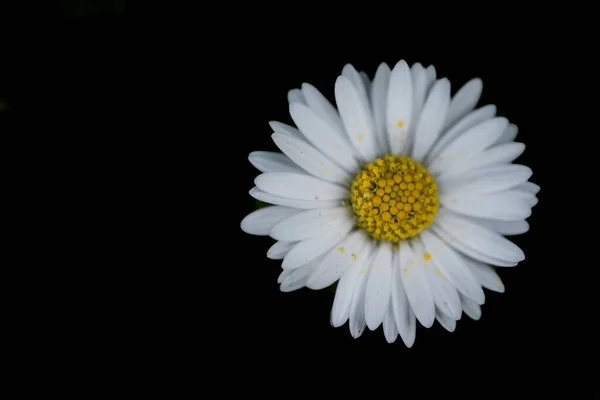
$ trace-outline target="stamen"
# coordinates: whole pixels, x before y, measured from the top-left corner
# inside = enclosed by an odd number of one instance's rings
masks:
[[[401,156],[386,155],[366,165],[357,175],[351,185],[351,192],[350,202],[357,219],[357,225],[366,230],[370,236],[376,239],[395,243],[415,236],[434,221],[439,205],[437,185],[427,170],[418,162],[405,155]]]

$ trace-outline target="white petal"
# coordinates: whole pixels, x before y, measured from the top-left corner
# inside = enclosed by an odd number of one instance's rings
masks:
[[[391,244],[387,243],[380,244],[377,253],[371,264],[366,290],[365,307],[365,317],[367,325],[371,331],[377,329],[382,322],[390,301],[390,297],[393,255]]]
[[[348,197],[348,190],[343,187],[320,179],[309,175],[283,172],[272,172],[258,175],[255,179],[254,183],[260,189],[268,193],[275,195],[294,199],[305,200],[340,200]]]
[[[277,282],[279,284],[280,284],[289,276],[297,270],[283,270],[278,277]]]
[[[364,161],[369,161],[375,158],[377,153],[377,145],[374,125],[369,107],[368,102],[361,99],[361,95],[358,90],[347,77],[341,76],[337,78],[335,85],[335,95],[336,101],[345,129],[350,141],[353,145]]]
[[[328,123],[335,129],[339,130],[343,129],[343,125],[337,110],[335,108],[325,97],[321,92],[312,85],[308,83],[302,83],[302,91],[306,100],[306,102],[309,107],[315,114]]]
[[[508,124],[508,119],[501,117],[497,117],[481,123],[469,129],[458,137],[444,149],[440,153],[432,162],[428,170],[433,173],[438,173],[451,167],[454,162],[464,157],[476,154],[490,147],[497,139]]]
[[[387,100],[389,83],[391,72],[389,66],[383,62],[378,68],[374,78],[371,90],[371,98],[372,110],[380,152],[379,156],[390,151],[387,132]]]
[[[272,228],[279,222],[301,211],[297,209],[293,208],[278,206],[268,206],[256,210],[248,214],[241,222],[241,229],[245,232],[249,234],[264,236],[268,235]]]
[[[531,206],[528,202],[517,196],[511,196],[510,192],[506,192],[487,194],[481,194],[477,192],[470,192],[466,191],[453,194],[440,196],[440,203],[448,209],[465,216],[478,218],[493,219],[501,221],[519,221],[527,218],[532,214]]]
[[[280,122],[274,121],[270,121],[269,123],[274,133],[283,133],[301,140],[306,141],[306,139],[298,129],[294,127]]]
[[[496,140],[496,144],[500,144],[509,143],[515,140],[516,137],[518,133],[518,128],[515,124],[510,124],[504,131],[497,141]]]
[[[450,102],[450,82],[444,78],[436,82],[433,86],[424,105],[418,121],[415,133],[413,150],[412,151],[412,157],[418,161],[422,161],[438,138],[447,115]]]
[[[436,319],[440,324],[443,328],[450,332],[454,332],[454,331],[456,327],[456,321],[445,314],[438,309],[436,307]]]
[[[353,155],[353,150],[347,143],[344,132],[336,129],[316,114],[306,106],[298,103],[294,103],[290,105],[290,113],[295,123],[306,138],[320,151],[328,156],[340,166],[348,171],[353,171],[358,168],[358,164]]]
[[[464,234],[462,241],[456,239],[440,228],[440,225],[435,224],[431,226],[432,233],[433,232],[450,246],[462,254],[474,259],[499,267],[512,267],[517,265],[517,262],[507,262],[484,253],[482,253],[467,246],[463,243],[464,239]]]
[[[293,89],[288,92],[288,101],[290,104],[293,103],[297,103],[306,104],[306,101],[302,92],[300,89]]]
[[[365,248],[367,242],[367,238],[365,234],[362,230],[357,230],[347,235],[336,247],[329,251],[323,260],[313,272],[309,278],[307,284],[308,287],[314,290],[319,290],[328,287],[341,278],[348,269],[359,261],[359,255],[364,251],[368,251]]]
[[[251,164],[261,172],[288,172],[303,173],[305,172],[296,165],[285,155],[277,152],[261,151],[254,151],[249,154],[249,160]]]
[[[416,319],[405,292],[400,265],[399,251],[395,251],[394,254],[394,262],[392,274],[391,303],[398,332],[406,346],[410,348],[414,343],[416,331]]]
[[[481,286],[474,275],[469,269],[464,261],[459,254],[458,254],[431,231],[426,230],[421,233],[421,237],[426,249],[431,255],[432,261],[440,270],[440,271],[457,290],[459,292],[472,299],[479,304],[483,304],[485,300],[485,295]]]
[[[440,208],[437,215],[434,225],[440,228],[434,230],[436,234],[443,232],[445,237],[442,237],[448,244],[461,252],[473,258],[482,262],[497,266],[513,266],[526,258],[523,251],[516,245],[499,234],[484,228],[467,220]]]
[[[331,233],[315,236],[301,241],[290,250],[283,260],[282,264],[282,268],[287,269],[293,269],[298,267],[311,261],[317,257],[322,255],[339,243],[342,239],[352,228],[354,224],[354,220],[348,219],[340,222],[336,227],[336,230]]]
[[[372,260],[368,260],[362,267],[355,282],[355,287],[352,296],[349,313],[349,327],[352,337],[356,339],[362,335],[366,326],[365,313],[365,300],[368,272],[368,268]]]
[[[352,218],[351,212],[348,207],[342,206],[324,209],[313,209],[299,212],[289,218],[284,219],[274,225],[270,232],[270,236],[276,240],[289,241],[298,241],[310,238],[319,235],[328,235],[339,229],[339,225]]]
[[[522,154],[525,149],[525,144],[513,142],[493,147],[478,154],[457,160],[450,168],[441,172],[437,179],[440,180],[456,178],[467,172],[485,168],[489,166],[508,163],[513,161]]]
[[[471,128],[479,124],[492,118],[496,115],[496,107],[493,105],[488,105],[475,110],[468,114],[451,128],[442,135],[432,148],[426,158],[427,162],[430,163],[435,160],[442,150],[443,150],[458,137]]]
[[[362,98],[366,101],[368,100],[366,88],[364,82],[362,78],[356,69],[350,64],[346,64],[342,70],[342,76],[343,76],[350,80],[350,81],[359,92]]]
[[[527,221],[523,220],[517,221],[502,221],[490,219],[468,217],[464,217],[471,221],[490,230],[506,236],[518,235],[526,233],[529,229],[529,225]]]
[[[475,78],[466,83],[453,97],[450,106],[445,126],[446,129],[450,127],[474,109],[481,96],[483,85],[481,79]]]
[[[478,281],[483,287],[496,292],[503,293],[505,289],[504,285],[501,280],[494,268],[488,265],[469,258],[463,256],[469,268],[473,273],[476,277]]]
[[[516,189],[523,190],[531,193],[535,195],[536,194],[541,190],[540,186],[532,182],[526,182],[516,187]]]
[[[297,242],[288,242],[278,241],[271,246],[267,252],[267,257],[274,260],[282,260],[285,256]]]
[[[427,328],[431,327],[435,319],[435,307],[431,291],[423,266],[417,262],[416,257],[411,247],[407,241],[401,242],[399,253],[399,265],[402,275],[402,279],[407,297],[411,307],[420,323]]]
[[[427,83],[426,88],[426,93],[429,92],[429,91],[436,80],[437,75],[436,72],[435,68],[432,64],[426,68]]]
[[[413,250],[415,254],[417,262],[423,266],[431,289],[433,299],[437,308],[450,317],[456,320],[460,319],[462,311],[458,292],[452,284],[436,264],[426,256],[425,248],[420,238],[413,239]]]
[[[370,79],[367,73],[363,71],[360,72],[360,73],[366,92],[367,95],[370,95],[371,83]]]
[[[256,187],[253,187],[249,192],[250,195],[257,200],[270,204],[291,207],[301,209],[326,208],[337,206],[342,203],[338,200],[305,200],[291,199],[280,196],[270,194],[263,191]]]
[[[427,90],[427,73],[424,67],[419,63],[415,63],[411,68],[411,73],[413,88],[413,104],[411,120],[416,122],[411,127],[409,134],[409,139],[407,145],[407,150],[411,149],[414,143],[416,129],[427,95],[426,88]]]
[[[345,324],[349,317],[351,300],[358,278],[366,263],[370,260],[374,247],[372,241],[367,241],[362,251],[358,253],[356,261],[348,268],[339,281],[337,286],[330,317],[332,326],[339,327]]]
[[[513,188],[525,182],[532,176],[533,172],[529,167],[522,165],[508,164],[510,165],[495,165],[469,172],[455,179],[442,179],[438,180],[438,185],[442,196],[451,197],[459,194],[463,196],[470,194],[475,195],[497,193]]]
[[[475,320],[479,320],[481,317],[482,312],[481,311],[481,307],[476,303],[470,299],[464,296],[461,296],[461,301],[464,312],[472,319]]]
[[[304,287],[306,283],[308,278],[312,272],[316,267],[321,260],[320,256],[313,261],[294,270],[283,280],[280,286],[280,291],[285,292],[289,292],[297,290]]]
[[[350,179],[350,175],[327,157],[316,149],[310,144],[304,141],[285,134],[277,133],[273,133],[272,138],[275,143],[292,161],[302,168],[295,167],[301,171],[306,171],[315,176],[330,182],[346,184],[344,183]],[[272,171],[262,171],[266,173]]]
[[[413,94],[412,85],[412,79],[410,69],[405,61],[401,60],[396,64],[391,73],[388,91],[387,104],[387,123],[388,139],[391,151],[396,154],[403,153],[406,149],[408,134],[411,124]]]
[[[384,335],[388,343],[394,343],[397,338],[398,334],[398,330],[397,329],[393,312],[393,308],[390,302],[387,308],[383,321],[383,327]]]

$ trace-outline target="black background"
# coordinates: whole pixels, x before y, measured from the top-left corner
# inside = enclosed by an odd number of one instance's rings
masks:
[[[572,378],[545,385],[540,383],[573,370],[564,357],[573,356],[586,363],[597,347],[578,353],[573,346],[588,343],[576,315],[584,301],[574,300],[585,291],[568,283],[573,267],[590,264],[577,227],[581,197],[572,158],[566,156],[572,149],[587,150],[575,135],[584,106],[572,89],[584,89],[581,78],[590,71],[580,52],[550,35],[556,30],[530,26],[515,18],[481,16],[481,22],[465,13],[446,26],[431,18],[410,18],[392,13],[392,23],[381,21],[375,4],[364,10],[345,7],[351,14],[324,16],[324,7],[293,6],[289,9],[239,4],[224,12],[210,9],[167,7],[165,3],[124,1],[113,8],[106,2],[82,2],[49,2],[38,9],[19,10],[19,27],[9,27],[0,84],[1,122],[5,128],[39,148],[50,144],[59,148],[50,165],[68,164],[71,173],[92,161],[90,172],[72,181],[73,185],[92,179],[102,187],[83,199],[97,201],[94,218],[106,216],[114,224],[109,235],[102,235],[91,262],[108,258],[110,297],[105,290],[100,298],[121,296],[117,306],[108,301],[96,313],[107,320],[100,331],[128,349],[116,357],[156,365],[166,355],[169,365],[190,377],[208,365],[216,375],[239,378],[262,374],[252,385],[263,389],[287,381],[294,389],[326,380],[346,368],[354,371],[341,380],[345,386],[361,386],[362,374],[396,374],[402,388],[414,379],[436,380],[452,375],[471,388],[479,387],[481,376],[495,381],[488,392],[525,385],[530,390],[545,392]],[[450,79],[453,93],[472,77],[480,77],[485,85],[479,105],[496,104],[498,112],[520,128],[517,140],[528,146],[518,161],[534,169],[533,181],[542,187],[527,234],[513,238],[527,256],[516,268],[498,269],[507,290],[502,295],[487,291],[479,322],[463,316],[453,334],[436,324],[428,330],[418,326],[415,344],[408,350],[399,337],[393,345],[386,342],[381,328],[353,340],[347,326],[332,328],[328,321],[334,293],[329,290],[281,293],[276,282],[281,263],[265,257],[274,240],[243,234],[238,223],[257,206],[248,193],[258,172],[246,158],[254,150],[275,150],[268,121],[290,122],[286,92],[308,81],[333,101],[334,82],[347,62],[372,76],[381,61],[392,67],[399,59],[436,66],[437,76]],[[386,379],[368,382],[384,388]],[[115,250],[127,257],[108,257]],[[576,193],[566,203],[565,193]],[[101,309],[114,306],[114,314]]]

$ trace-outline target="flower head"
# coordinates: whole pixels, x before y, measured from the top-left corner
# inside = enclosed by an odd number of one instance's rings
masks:
[[[392,70],[385,64],[379,66],[372,83],[364,72],[360,74],[350,65],[345,66],[335,85],[335,107],[311,84],[289,91],[290,113],[296,127],[272,121],[273,140],[282,153],[257,151],[250,154],[249,160],[260,172],[249,195],[272,205],[252,212],[243,219],[241,226],[246,233],[271,236],[277,242],[266,252],[269,258],[282,260],[281,291],[291,291],[304,287],[319,290],[338,282],[331,312],[331,324],[337,328],[348,322],[352,337],[358,338],[367,326],[372,331],[382,326],[387,342],[394,342],[399,335],[409,348],[415,341],[416,321],[429,328],[436,320],[449,331],[453,331],[463,312],[473,319],[479,319],[485,298],[483,288],[503,293],[504,287],[494,267],[515,267],[525,256],[521,249],[504,236],[526,233],[529,228],[527,221],[540,187],[528,181],[533,173],[527,166],[512,163],[525,149],[524,144],[514,142],[518,128],[496,113],[495,105],[487,105],[476,109],[482,90],[482,81],[476,78],[468,82],[451,98],[449,80],[437,79],[435,68],[399,61]]]

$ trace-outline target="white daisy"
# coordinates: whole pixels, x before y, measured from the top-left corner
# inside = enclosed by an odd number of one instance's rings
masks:
[[[243,219],[241,227],[246,233],[270,236],[277,241],[266,253],[270,259],[282,259],[283,271],[278,280],[284,292],[306,287],[317,290],[328,287],[339,280],[331,312],[331,324],[338,328],[348,321],[351,335],[357,339],[367,327],[373,331],[382,325],[387,342],[394,342],[399,335],[409,348],[415,341],[416,320],[428,328],[437,320],[447,331],[453,331],[463,312],[473,319],[479,319],[485,296],[483,288],[503,293],[504,287],[493,267],[513,267],[525,258],[523,251],[504,236],[523,234],[529,230],[527,221],[540,187],[528,181],[532,174],[531,168],[511,163],[526,149],[524,144],[514,142],[518,128],[503,117],[496,117],[496,106],[488,105],[475,109],[482,91],[481,79],[470,80],[451,98],[448,78],[436,79],[435,67],[424,68],[419,62],[410,67],[400,60],[391,71],[387,64],[380,64],[372,82],[364,72],[359,74],[351,65],[346,65],[335,83],[335,107],[314,87],[307,83],[289,92],[290,114],[297,128],[278,122],[271,122],[273,140],[283,153],[257,151],[250,154],[249,160],[260,172],[249,195],[272,205],[255,211]]]

